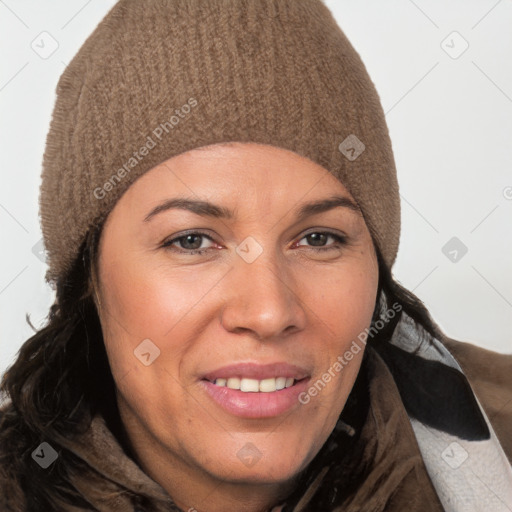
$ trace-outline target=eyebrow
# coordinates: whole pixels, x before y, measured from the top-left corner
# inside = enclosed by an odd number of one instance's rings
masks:
[[[180,209],[189,211],[198,215],[203,216],[231,220],[236,217],[234,211],[207,201],[185,198],[173,198],[165,201],[151,210],[144,219],[145,222],[151,220],[155,215],[171,209]],[[351,200],[348,197],[336,195],[323,199],[306,203],[295,210],[296,220],[300,221],[309,216],[325,212],[338,207],[343,207],[362,216],[360,208]]]

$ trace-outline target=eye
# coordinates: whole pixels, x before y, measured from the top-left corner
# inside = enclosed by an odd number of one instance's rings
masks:
[[[162,247],[186,254],[202,254],[212,247],[202,247],[202,242],[206,239],[213,242],[213,239],[209,236],[200,232],[191,232],[164,242]],[[176,244],[182,245],[178,249],[172,246]]]
[[[338,249],[342,246],[346,245],[347,241],[346,237],[330,232],[325,232],[317,231],[315,232],[311,232],[305,235],[301,240],[307,239],[309,243],[314,244],[310,247],[314,250],[319,251],[326,251],[334,249]],[[324,243],[330,238],[335,239],[335,243],[325,246]]]

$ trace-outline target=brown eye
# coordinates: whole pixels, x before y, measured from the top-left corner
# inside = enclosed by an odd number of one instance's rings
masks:
[[[341,246],[346,245],[347,242],[346,237],[333,233],[329,232],[311,232],[304,236],[301,240],[307,239],[308,243],[311,243],[311,248],[315,250],[324,251],[338,248]],[[336,240],[334,244],[325,245],[329,238]]]
[[[212,247],[201,247],[204,240],[207,239],[213,242],[213,239],[204,233],[196,232],[192,232],[187,234],[174,238],[165,242],[162,247],[172,251],[174,251],[185,254],[202,254]],[[180,246],[175,247],[176,243]]]

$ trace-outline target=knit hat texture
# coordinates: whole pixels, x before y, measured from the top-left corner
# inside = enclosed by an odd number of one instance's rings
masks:
[[[63,72],[57,86],[57,96],[44,153],[40,197],[40,218],[48,264],[46,280],[55,285],[71,268],[89,229],[103,221],[129,186],[144,173],[172,157],[195,148],[228,141],[253,142],[286,148],[326,168],[345,186],[360,206],[369,230],[389,268],[394,264],[400,237],[400,201],[394,158],[380,99],[364,65],[325,4],[319,0],[120,0],[105,16]]]

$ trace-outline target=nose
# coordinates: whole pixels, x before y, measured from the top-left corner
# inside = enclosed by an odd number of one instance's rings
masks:
[[[222,324],[227,331],[234,332],[242,332],[249,331],[260,340],[280,339],[294,332],[304,329],[306,322],[306,310],[304,298],[301,294],[300,283],[284,261],[280,261],[269,251],[264,251],[253,263],[248,263],[241,258],[235,258],[234,267],[229,274],[227,298],[222,313]]]

